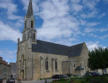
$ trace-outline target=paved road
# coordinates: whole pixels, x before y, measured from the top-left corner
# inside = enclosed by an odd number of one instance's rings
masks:
[[[18,83],[45,83],[45,80],[35,80],[31,81],[27,81],[15,82]],[[53,80],[52,79],[48,79],[47,82],[47,83],[51,83]]]

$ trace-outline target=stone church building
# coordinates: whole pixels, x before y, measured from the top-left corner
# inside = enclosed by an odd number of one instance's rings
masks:
[[[80,75],[84,75],[87,70],[88,72],[88,66],[87,68],[88,60],[88,49],[85,43],[81,43],[73,46],[67,46],[54,43],[40,40],[37,40],[36,36],[35,23],[33,12],[32,4],[32,0],[30,0],[27,13],[25,17],[25,25],[24,27],[22,40],[18,39],[18,43],[17,58],[17,79],[24,80],[37,80],[39,79],[52,77],[53,75],[60,74],[65,74]]]

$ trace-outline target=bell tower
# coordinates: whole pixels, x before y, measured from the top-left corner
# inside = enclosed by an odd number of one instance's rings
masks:
[[[30,0],[28,8],[27,13],[25,17],[25,19],[24,28],[22,41],[31,40],[33,42],[37,41],[36,40],[36,31],[34,27],[35,26],[35,22],[33,12],[32,4],[32,0]]]
[[[22,33],[23,33],[22,41],[21,42],[19,38],[18,40],[18,44],[17,57],[17,79],[22,80],[33,80],[33,63],[32,48],[32,44],[37,44],[36,40],[36,36],[35,23],[33,12],[32,4],[32,0],[30,0],[28,8],[27,13],[25,16],[24,23],[24,29]]]

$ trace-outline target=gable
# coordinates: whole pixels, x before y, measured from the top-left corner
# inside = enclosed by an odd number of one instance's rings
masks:
[[[73,56],[80,56],[81,54],[82,48],[83,50],[83,44],[85,43],[80,43],[82,44],[78,44],[70,47],[69,57],[70,55],[70,57]]]
[[[81,56],[84,57],[86,56],[84,55],[87,55],[86,57],[88,57],[88,53],[89,53],[88,49],[86,45],[87,44],[84,44],[81,52]]]

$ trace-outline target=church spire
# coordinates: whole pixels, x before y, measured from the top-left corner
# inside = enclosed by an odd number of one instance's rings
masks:
[[[32,4],[32,0],[30,0],[27,12],[26,16],[27,18],[33,16],[33,11]]]
[[[28,40],[32,40],[34,42],[36,39],[36,33],[35,26],[35,22],[33,14],[32,1],[33,0],[30,0],[28,8],[27,13],[25,17],[25,22],[23,34],[23,41]]]

